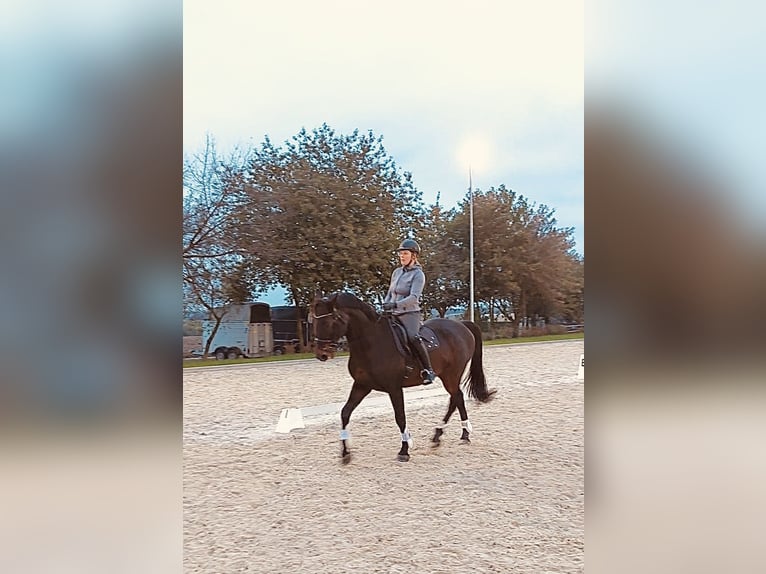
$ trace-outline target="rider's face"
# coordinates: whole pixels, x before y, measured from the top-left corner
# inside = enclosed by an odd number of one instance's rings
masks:
[[[400,262],[402,266],[406,266],[409,265],[412,260],[412,252],[407,250],[403,250],[399,251],[399,256]]]

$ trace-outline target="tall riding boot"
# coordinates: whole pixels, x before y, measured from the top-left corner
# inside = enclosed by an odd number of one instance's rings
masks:
[[[424,342],[421,337],[416,337],[411,340],[412,347],[416,352],[424,368],[421,372],[422,382],[423,386],[434,382],[435,374],[432,368],[429,355]]]

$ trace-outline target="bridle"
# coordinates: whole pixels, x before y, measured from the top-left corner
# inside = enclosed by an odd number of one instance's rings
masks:
[[[316,315],[312,313],[312,320],[313,320],[326,317],[332,315],[337,319],[338,315],[337,311],[333,310],[332,312],[323,314],[321,315]]]
[[[333,340],[320,339],[315,337],[314,340],[318,347],[324,349],[332,351],[336,351],[338,348],[338,342]],[[333,309],[331,312],[320,315],[316,315],[312,312],[312,321],[330,316],[331,316],[335,319],[341,318],[337,310]],[[321,342],[321,346],[319,345]]]

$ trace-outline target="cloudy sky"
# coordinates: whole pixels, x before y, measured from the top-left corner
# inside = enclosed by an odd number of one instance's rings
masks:
[[[584,254],[583,235],[583,3],[579,1],[411,1],[363,2],[348,0],[257,2],[242,0],[184,0],[184,149],[187,154],[201,149],[206,133],[210,133],[223,151],[235,145],[259,145],[266,134],[277,144],[289,139],[303,127],[310,130],[325,122],[343,134],[357,128],[383,136],[387,151],[402,169],[410,172],[426,203],[432,203],[440,191],[443,204],[450,208],[467,194],[469,162],[472,166],[474,187],[485,188],[502,184],[540,204],[554,207],[560,227],[573,227],[577,251]]]

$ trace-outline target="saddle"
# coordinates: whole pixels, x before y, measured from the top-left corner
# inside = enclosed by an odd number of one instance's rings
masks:
[[[397,320],[395,316],[391,316],[387,318],[393,334],[395,344],[399,353],[407,359],[418,357],[413,352],[410,347],[405,327]],[[434,331],[425,325],[421,325],[419,331],[419,335],[423,340],[427,350],[429,352],[439,346],[439,341]]]

